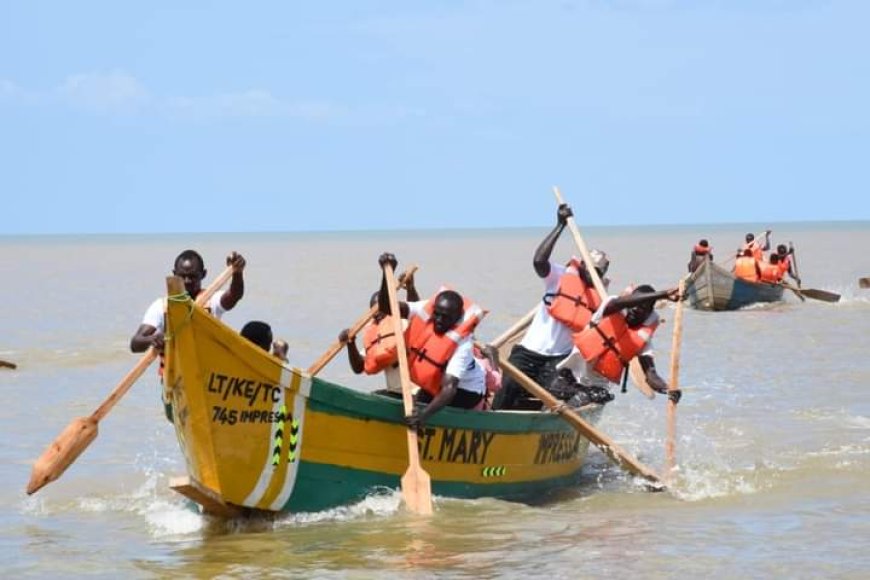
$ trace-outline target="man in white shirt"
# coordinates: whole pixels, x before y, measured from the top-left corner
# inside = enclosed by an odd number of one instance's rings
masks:
[[[475,313],[465,312],[463,297],[453,290],[443,290],[436,295],[431,306],[428,300],[413,302],[399,302],[400,316],[409,320],[409,328],[406,334],[407,348],[413,349],[416,329],[423,329],[421,335],[429,336],[429,342],[425,343],[424,351],[436,342],[442,344],[447,341],[456,339],[456,346],[442,370],[440,361],[427,359],[424,352],[409,355],[412,377],[414,373],[413,364],[428,366],[431,377],[433,368],[440,369],[434,372],[438,384],[433,386],[420,383],[420,389],[415,396],[415,402],[427,404],[423,409],[415,408],[412,414],[404,418],[410,429],[419,429],[435,413],[445,406],[472,409],[479,405],[486,395],[485,370],[473,355],[473,335],[469,332],[457,337],[459,329],[466,324]],[[384,275],[378,301],[381,312],[389,313],[389,298],[386,279]],[[378,259],[382,268],[389,262],[395,270],[397,263],[394,254],[384,253]]]
[[[549,260],[555,245],[573,212],[567,204],[561,204],[557,212],[557,224],[536,249],[533,261],[535,272],[543,280],[545,289],[543,298],[534,317],[521,342],[513,347],[508,359],[511,363],[539,385],[546,388],[555,377],[557,364],[567,357],[573,346],[572,338],[573,330],[552,316],[549,310],[549,301],[557,293],[562,277],[566,272],[566,266]],[[504,379],[502,387],[496,394],[493,403],[493,409],[541,408],[540,401],[532,403],[519,383],[508,376]],[[609,260],[604,252],[593,249],[590,253],[599,276],[603,279],[609,266]],[[588,277],[588,273],[581,270],[581,275]]]
[[[153,346],[157,351],[162,353],[164,346],[164,324],[165,298],[158,298],[149,306],[139,326],[130,341],[130,350],[135,353],[143,352]],[[245,258],[233,251],[227,258],[227,265],[233,267],[233,274],[229,288],[221,294],[214,294],[206,307],[219,320],[225,312],[231,310],[244,295],[244,284],[243,273],[246,263]],[[201,254],[193,250],[185,250],[175,259],[173,274],[183,279],[186,291],[194,299],[202,290],[202,281],[207,274]]]

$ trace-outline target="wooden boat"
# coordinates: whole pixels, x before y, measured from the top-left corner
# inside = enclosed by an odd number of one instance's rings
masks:
[[[408,464],[407,443],[401,400],[360,392],[308,375],[300,369],[289,367],[251,343],[193,303],[186,295],[169,297],[167,312],[167,338],[164,394],[174,410],[173,420],[179,444],[186,461],[187,476],[173,481],[171,487],[202,505],[206,512],[230,516],[250,512],[299,512],[316,511],[354,502],[379,489],[397,488]],[[433,494],[461,498],[492,497],[518,499],[576,482],[590,443],[556,414],[536,411],[475,411],[447,408],[436,413],[419,438],[422,466],[431,476]],[[586,421],[596,423],[602,408],[592,405],[579,410]]]
[[[690,306],[699,310],[713,311],[734,310],[754,303],[775,302],[783,300],[783,285],[763,283],[755,283],[737,278],[728,270],[707,259],[696,271],[690,275],[686,284],[686,289]]]

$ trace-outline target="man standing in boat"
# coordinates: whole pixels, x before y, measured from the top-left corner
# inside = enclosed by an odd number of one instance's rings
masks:
[[[586,387],[610,387],[621,382],[624,390],[629,364],[634,357],[638,357],[646,379],[651,388],[657,392],[668,395],[676,404],[681,399],[681,391],[677,389],[669,391],[667,383],[656,372],[652,344],[652,337],[661,321],[654,309],[656,301],[662,299],[676,301],[682,299],[677,288],[656,292],[651,285],[641,285],[622,295],[607,297],[592,317],[586,329],[573,335],[573,351],[558,367],[571,370],[579,384]]]
[[[556,365],[566,358],[572,349],[572,333],[583,329],[600,303],[600,299],[584,263],[574,258],[567,266],[549,260],[555,245],[573,212],[568,204],[561,204],[557,211],[557,222],[553,229],[542,241],[534,253],[533,264],[535,272],[543,280],[545,289],[543,298],[528,329],[520,342],[512,348],[508,360],[541,387],[547,388],[556,375]],[[506,377],[493,402],[493,409],[529,408],[528,398],[524,389],[512,378]],[[595,267],[606,286],[605,274],[609,266],[609,260],[603,252],[593,249],[590,253]]]
[[[486,396],[485,370],[473,357],[473,332],[483,315],[482,309],[453,290],[440,290],[434,297],[428,300],[412,302],[399,302],[399,315],[409,321],[405,336],[410,378],[420,388],[415,397],[415,403],[422,403],[426,405],[422,410],[416,407],[411,415],[406,417],[407,426],[417,430],[436,412],[446,406],[470,409],[477,407]],[[386,275],[384,275],[378,298],[379,311],[391,315]],[[381,269],[388,263],[395,269],[398,262],[392,253],[384,253],[378,258]]]
[[[688,272],[691,273],[695,272],[702,264],[708,260],[712,261],[713,259],[712,250],[707,239],[701,239],[695,246],[692,251],[688,265]]]

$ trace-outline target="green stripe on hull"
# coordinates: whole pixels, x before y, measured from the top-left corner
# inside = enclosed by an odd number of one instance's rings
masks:
[[[394,490],[400,487],[399,477],[382,473],[303,461],[298,472],[294,491],[286,505],[280,510],[294,513],[319,511],[357,502],[379,490]],[[579,481],[581,468],[569,475],[551,479],[526,482],[479,484],[464,482],[432,482],[432,490],[434,495],[465,499],[492,497],[520,501],[559,488],[575,484]]]

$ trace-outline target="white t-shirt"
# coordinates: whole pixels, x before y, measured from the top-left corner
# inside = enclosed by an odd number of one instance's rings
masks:
[[[157,298],[149,307],[146,311],[141,323],[156,328],[158,332],[165,332],[164,323],[165,304],[166,298]],[[220,319],[226,311],[221,304],[221,294],[215,294],[210,299],[207,307],[215,318]]]
[[[610,387],[611,383],[607,378],[595,371],[593,365],[587,362],[576,347],[573,347],[569,356],[557,365],[557,369],[567,367],[573,372],[578,382],[588,386]],[[591,322],[599,323],[603,317],[603,311],[614,297],[609,295],[592,316]],[[652,346],[652,338],[650,338],[636,356],[652,356],[654,352]],[[644,322],[643,325],[651,325],[656,323],[659,317],[654,309]]]
[[[460,341],[455,351],[448,362],[445,372],[457,378],[458,382],[457,388],[479,394],[485,394],[486,390],[485,381],[485,372],[482,366],[473,356],[473,337],[469,336]],[[424,311],[427,301],[408,302],[409,312],[409,318],[413,316],[425,316]]]
[[[572,336],[573,332],[569,327],[553,318],[549,313],[547,305],[542,300],[532,321],[520,343],[524,348],[543,355],[552,356],[563,355],[570,352],[573,346]],[[566,266],[550,261],[550,272],[543,280],[545,288],[545,294],[555,294],[558,289],[560,279],[566,270]]]

